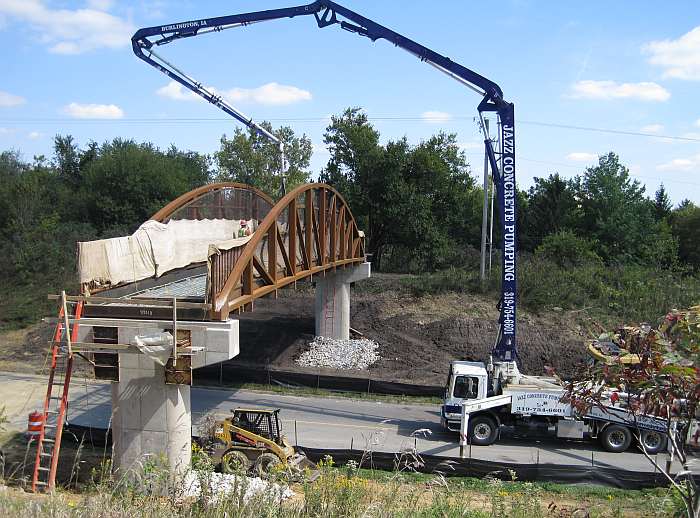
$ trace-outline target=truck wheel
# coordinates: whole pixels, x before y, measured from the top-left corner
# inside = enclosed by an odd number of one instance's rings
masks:
[[[230,450],[223,454],[221,461],[221,472],[228,474],[246,474],[250,466],[248,458],[243,452],[235,450]]]
[[[470,419],[469,428],[469,434],[468,434],[472,444],[476,445],[485,446],[493,444],[496,440],[498,432],[498,427],[496,422],[492,417],[482,415]]]
[[[632,439],[632,434],[628,428],[620,425],[612,424],[604,429],[601,435],[601,442],[604,449],[610,452],[618,453],[626,451],[630,446]]]
[[[667,441],[666,435],[656,431],[645,430],[641,432],[640,448],[646,451],[648,454],[653,455],[661,452],[666,449]]]
[[[276,455],[272,453],[267,452],[260,455],[256,461],[254,467],[254,471],[256,475],[261,478],[267,478],[272,470],[277,466],[281,464],[280,459]]]

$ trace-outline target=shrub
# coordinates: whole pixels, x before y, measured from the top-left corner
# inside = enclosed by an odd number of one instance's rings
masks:
[[[576,266],[591,263],[601,263],[601,258],[594,252],[595,244],[593,241],[580,237],[568,230],[564,230],[547,236],[543,239],[542,244],[535,250],[535,255],[553,262],[562,267],[569,266]]]

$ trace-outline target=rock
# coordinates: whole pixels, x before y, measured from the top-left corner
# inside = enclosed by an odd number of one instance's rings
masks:
[[[309,349],[301,354],[296,363],[301,366],[310,367],[322,367],[342,370],[353,369],[364,370],[381,358],[377,352],[379,345],[375,342],[366,338],[345,340],[317,337],[309,345]]]

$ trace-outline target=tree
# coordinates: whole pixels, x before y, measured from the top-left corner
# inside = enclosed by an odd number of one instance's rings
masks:
[[[255,186],[275,199],[280,195],[282,179],[280,175],[281,156],[278,146],[251,128],[246,132],[237,127],[231,139],[223,135],[220,142],[220,149],[214,154],[217,167],[216,181],[233,181]],[[292,129],[288,127],[282,127],[273,131],[270,123],[264,121],[261,125],[285,143],[285,158],[288,164],[286,175],[287,191],[309,180],[310,174],[308,169],[312,152],[312,144],[307,136],[296,137]]]
[[[577,178],[577,195],[581,208],[581,232],[598,243],[598,254],[607,262],[645,262],[643,243],[655,233],[653,206],[644,194],[645,190],[638,181],[630,178],[628,168],[621,164],[618,156],[612,152],[599,157],[599,164],[594,167],[589,167],[581,178]]]
[[[165,153],[149,143],[138,144],[131,140],[116,139],[102,145],[94,158],[89,161],[82,177],[78,198],[81,202],[81,209],[91,223],[101,232],[117,227],[122,234],[144,221],[166,204],[178,196],[207,182],[209,175],[207,158],[196,153],[179,151],[174,148]]]
[[[671,214],[669,218],[672,233],[678,241],[678,255],[680,260],[696,269],[700,269],[700,240],[697,238],[700,234],[700,208],[690,203],[681,208],[674,210]]]
[[[663,220],[669,216],[671,212],[672,208],[672,204],[663,184],[663,182],[659,187],[655,193],[654,202],[655,214],[657,221]]]
[[[580,215],[573,181],[562,178],[559,174],[555,173],[546,178],[534,178],[535,185],[530,188],[528,194],[528,209],[526,217],[526,223],[521,225],[522,232],[520,240],[521,248],[528,250],[534,250],[546,236],[565,230],[571,230],[578,227]]]
[[[76,186],[80,183],[81,177],[81,167],[80,151],[72,136],[68,135],[64,136],[60,135],[56,135],[54,139],[54,153],[57,170],[60,177],[71,185]]]
[[[611,404],[608,393],[612,390],[622,394],[619,404],[626,408],[631,416],[628,425],[636,429],[638,441],[643,433],[639,425],[639,416],[652,415],[665,422],[670,448],[683,466],[683,470],[675,477],[644,450],[644,444],[640,441],[643,453],[666,478],[683,501],[686,515],[690,518],[700,517],[700,492],[689,467],[686,446],[700,400],[700,306],[695,306],[683,311],[673,311],[667,314],[658,327],[626,327],[603,336],[603,340],[616,342],[619,346],[639,356],[639,363],[623,363],[619,360],[612,363],[597,363],[587,369],[585,373],[568,385],[567,396],[579,413],[585,414],[591,407]]]
[[[385,146],[379,145],[379,134],[359,108],[348,108],[341,116],[334,116],[326,130],[324,141],[328,146],[331,156],[320,178],[338,189],[346,198],[361,228],[366,231],[368,238],[368,252],[373,254],[373,263],[378,267],[387,262],[382,260],[387,253],[392,267],[402,271],[417,271],[440,268],[453,263],[466,246],[465,240],[474,237],[474,245],[479,236],[480,200],[463,153],[456,144],[456,135],[438,134],[414,146],[409,145],[405,138],[388,142]]]

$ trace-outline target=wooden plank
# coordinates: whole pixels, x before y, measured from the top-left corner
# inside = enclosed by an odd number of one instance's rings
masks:
[[[265,268],[263,264],[256,258],[258,257],[253,256],[253,265],[256,271],[257,271],[267,284],[274,284],[275,281]]]
[[[326,256],[327,216],[327,193],[325,188],[319,188],[319,207],[318,220],[319,224],[318,235],[320,243],[319,253],[320,257],[320,265],[325,265],[327,262]]]
[[[243,272],[242,281],[242,294],[247,295],[252,294],[253,290],[254,274],[253,276],[252,260],[246,266]]]
[[[331,200],[329,227],[330,225],[330,237],[328,255],[328,260],[330,264],[336,260],[336,248],[337,250],[336,241],[337,232],[336,213],[336,197],[334,194]]]
[[[151,305],[159,307],[165,307],[170,308],[172,305],[172,298],[165,299],[149,298],[137,298],[139,297],[123,298],[97,297],[93,296],[72,296],[66,295],[66,301],[78,301],[83,300],[88,305],[104,304],[125,305]],[[178,307],[182,309],[211,309],[211,304],[186,302],[178,301]],[[49,300],[60,300],[62,296],[51,294],[47,296]]]
[[[353,250],[353,236],[355,232],[353,227],[352,222],[348,222],[348,227],[346,247],[347,252],[346,255],[347,258],[354,257]]]
[[[287,274],[292,276],[292,271],[291,264],[283,241],[280,233],[277,231],[277,240],[279,247],[279,251],[281,254],[286,267]]]
[[[267,241],[268,247],[268,262],[267,269],[273,282],[273,284],[277,277],[277,249],[278,245],[277,240],[278,235],[277,222],[276,222],[269,228]]]
[[[303,270],[309,270],[310,266],[309,256],[307,252],[307,242],[308,234],[305,239],[305,237],[301,227],[301,222],[297,211],[297,227],[301,254],[302,256]],[[312,241],[308,240],[309,244]]]
[[[288,244],[289,242],[288,256],[291,262],[291,274],[295,276],[297,265],[297,219],[298,221],[297,212],[296,199],[292,199],[288,206]]]
[[[306,191],[305,198],[305,211],[304,218],[305,216],[304,236],[305,256],[307,264],[306,269],[307,269],[311,266],[313,247],[313,223],[312,225],[314,208],[313,199],[315,192],[312,188]]]
[[[322,265],[322,255],[320,242],[319,231],[318,215],[314,213],[312,227],[314,240],[316,251],[316,260],[314,261],[314,265]]]
[[[345,220],[345,207],[346,206],[342,205],[339,210],[338,219],[338,253],[337,257],[340,259],[345,259],[345,233],[346,229]]]

